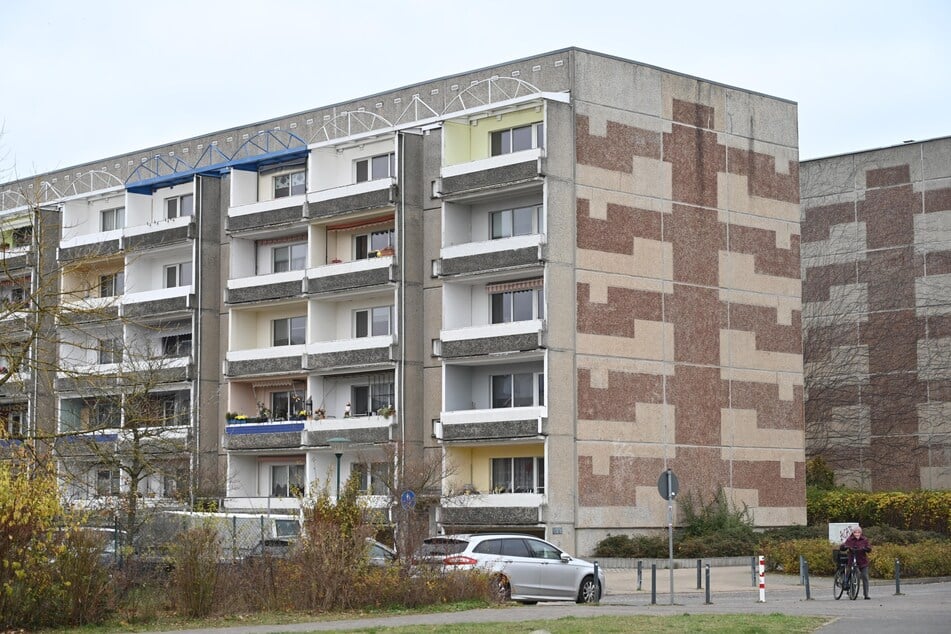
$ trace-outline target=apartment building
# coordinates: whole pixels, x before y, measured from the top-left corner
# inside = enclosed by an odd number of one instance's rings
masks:
[[[143,442],[162,450],[168,470],[137,485],[159,498],[215,478],[227,509],[295,509],[298,497],[356,474],[369,504],[387,506],[386,486],[404,459],[436,459],[444,470],[431,515],[434,530],[519,530],[542,535],[582,553],[609,533],[666,526],[666,504],[655,488],[661,472],[673,468],[684,492],[709,497],[721,487],[762,526],[805,522],[799,238],[799,181],[795,103],[580,49],[574,47],[113,158],[3,187],[3,219],[37,208],[54,209],[62,231],[57,255],[64,300],[77,306],[62,323],[55,391],[57,430],[95,429],[99,445],[121,452],[131,430],[160,428]],[[86,494],[107,496],[124,487],[123,478],[99,467],[89,443],[60,442],[60,458],[86,467]],[[151,407],[128,407],[138,385]],[[133,410],[152,416],[129,426]]]
[[[943,138],[802,162],[804,347],[807,388],[806,411],[807,440],[811,454],[823,456],[836,473],[838,483],[859,488],[879,490],[947,489],[951,484],[951,397],[948,390],[951,378],[948,321],[951,310],[949,275],[951,196],[951,138]]]

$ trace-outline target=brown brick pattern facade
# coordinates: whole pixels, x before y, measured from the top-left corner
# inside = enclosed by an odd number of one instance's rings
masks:
[[[803,163],[804,301],[807,445],[810,453],[823,456],[833,467],[840,483],[877,490],[951,487],[951,347],[951,248],[946,229],[951,218],[951,168],[947,160],[951,142],[943,140]]]
[[[579,266],[577,292],[578,368],[577,372],[579,504],[582,525],[587,512],[604,524],[656,526],[666,507],[654,488],[665,466],[675,469],[683,489],[708,498],[721,486],[739,504],[748,504],[760,526],[804,521],[804,475],[800,300],[799,175],[795,149],[739,137],[724,131],[724,99],[715,91],[700,103],[685,97],[682,86],[664,87],[660,112],[618,121],[613,112],[579,107],[576,124],[578,174],[576,231]]]

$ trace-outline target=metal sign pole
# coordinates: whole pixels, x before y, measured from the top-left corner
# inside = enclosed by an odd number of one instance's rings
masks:
[[[669,557],[669,580],[670,604],[674,605],[674,580],[673,557],[673,515],[672,508],[675,495],[674,488],[671,481],[672,477],[672,472],[669,468],[666,473],[667,477],[668,505],[668,535]]]

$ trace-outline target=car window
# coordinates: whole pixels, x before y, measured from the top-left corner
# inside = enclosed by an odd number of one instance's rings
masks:
[[[528,557],[532,557],[532,554],[526,545],[525,540],[521,539],[510,538],[502,540],[501,554],[507,556]]]
[[[421,550],[422,557],[443,557],[462,552],[468,544],[466,540],[436,538],[432,538],[424,541]]]
[[[379,545],[373,544],[371,547],[371,552],[370,554],[371,558],[389,559],[393,559],[393,554],[385,549]]]
[[[532,551],[533,556],[537,558],[559,560],[561,556],[561,552],[556,548],[544,542],[533,540],[526,540]]]
[[[473,552],[483,554],[493,554],[495,555],[500,554],[502,540],[494,539],[486,540],[480,543],[473,548]]]

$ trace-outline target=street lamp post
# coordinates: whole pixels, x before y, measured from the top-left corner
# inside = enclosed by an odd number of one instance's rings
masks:
[[[336,500],[339,500],[340,492],[341,468],[340,470],[341,458],[345,449],[350,442],[349,438],[338,437],[328,439],[328,443],[333,451],[336,458]]]

